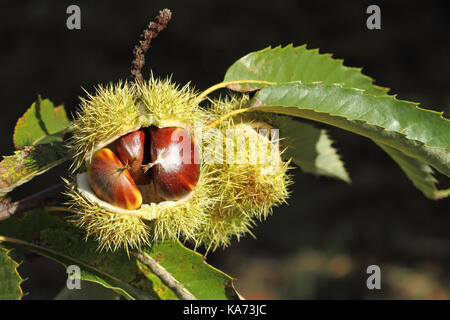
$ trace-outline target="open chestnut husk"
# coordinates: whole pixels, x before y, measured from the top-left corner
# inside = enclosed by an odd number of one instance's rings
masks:
[[[233,98],[213,101],[209,110],[199,107],[198,94],[188,86],[179,87],[168,79],[163,80],[152,78],[148,81],[136,83],[132,86],[126,83],[99,86],[96,92],[82,99],[74,121],[70,146],[74,155],[72,170],[75,175],[71,181],[67,181],[69,202],[76,214],[72,218],[75,224],[86,231],[86,236],[97,240],[100,248],[110,250],[137,248],[162,240],[176,240],[189,241],[196,246],[204,245],[207,250],[227,246],[233,237],[240,237],[249,232],[256,222],[265,219],[276,205],[284,203],[288,196],[289,177],[286,173],[290,163],[282,159],[277,149],[267,163],[208,162],[207,149],[212,148],[210,140],[199,138],[206,135],[209,124],[218,119],[223,119],[224,114],[248,106],[248,98]],[[268,140],[251,127],[252,118],[240,120],[230,118],[221,122],[215,132],[226,138],[228,131],[240,127],[246,145],[233,147],[236,159],[250,159],[252,154],[246,147],[252,141],[260,141],[263,146]],[[272,168],[271,164],[281,164]]]

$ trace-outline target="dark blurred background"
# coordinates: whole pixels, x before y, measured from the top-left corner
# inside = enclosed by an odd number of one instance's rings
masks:
[[[0,7],[1,50],[0,55],[1,85],[0,153],[5,156],[13,152],[12,133],[16,121],[39,95],[63,105],[72,113],[84,88],[90,92],[95,84],[113,82],[128,77],[133,48],[144,27],[163,8],[170,8],[174,15],[169,27],[152,43],[144,70],[148,76],[150,67],[157,76],[173,75],[174,80],[182,84],[191,81],[200,91],[221,81],[227,68],[244,54],[270,46],[307,43],[309,48],[320,48],[321,53],[333,53],[335,58],[342,58],[347,66],[364,67],[364,73],[376,79],[376,84],[388,87],[402,99],[421,102],[422,106],[445,112],[446,117],[450,116],[449,1],[428,1],[240,1],[219,1],[2,1]],[[446,299],[450,297],[450,200],[430,201],[416,189],[391,159],[367,139],[333,128],[329,128],[353,181],[352,185],[326,178],[319,178],[294,170],[295,182],[289,204],[276,209],[274,214],[253,230],[257,240],[249,236],[227,248],[208,255],[208,262],[237,278],[236,287],[245,298],[278,299],[330,298],[379,299]],[[65,269],[54,263],[40,257],[21,266],[22,275],[30,278],[22,284],[28,299],[53,299],[65,283]],[[64,166],[53,170],[13,192],[13,198],[17,200],[55,182],[65,172]],[[382,30],[366,29],[366,7],[376,3],[381,7]],[[66,9],[71,3],[81,7],[81,30],[68,30]],[[368,290],[366,269],[371,263],[381,267],[381,290]]]

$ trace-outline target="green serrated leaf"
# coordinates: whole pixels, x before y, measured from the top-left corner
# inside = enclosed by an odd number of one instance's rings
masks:
[[[11,156],[5,156],[0,163],[0,197],[2,197],[17,187],[27,182],[34,177],[43,173],[54,167],[63,163],[71,158],[72,153],[61,141],[48,144],[42,144],[34,146],[28,146],[21,150],[17,151]]]
[[[412,182],[417,189],[421,190],[426,197],[435,200],[444,198],[449,196],[450,192],[450,189],[442,190],[438,190],[436,187],[437,180],[433,176],[433,172],[432,168],[423,162],[414,158],[410,157],[403,153],[393,148],[381,143],[377,143],[400,167]]]
[[[341,60],[335,60],[329,55],[320,55],[317,50],[307,50],[305,46],[297,47],[288,46],[284,48],[278,47],[273,49],[269,48],[256,52],[251,53],[237,61],[228,71],[225,77],[225,81],[240,80],[245,79],[267,81],[275,83],[282,83],[292,81],[300,81],[304,84],[319,81],[326,85],[341,83],[344,88],[357,88],[365,91],[365,94],[378,95],[383,95],[387,94],[388,89],[373,85],[372,80],[361,73],[360,69],[344,67]],[[444,142],[437,148],[426,148],[427,144],[421,137],[420,121],[414,126],[414,116],[410,113],[398,119],[409,119],[409,124],[416,129],[412,138],[425,143],[424,149],[421,143],[416,141],[412,143],[418,153],[426,153],[420,158],[423,160],[416,159],[417,155],[404,153],[405,147],[400,151],[385,144],[378,142],[400,167],[412,181],[414,185],[428,197],[435,199],[447,196],[449,190],[436,190],[435,181],[432,175],[432,170],[423,159],[430,157],[433,158],[438,170],[448,175],[448,166],[439,166],[448,162],[448,132],[440,128]],[[240,86],[231,84],[230,88],[239,91],[256,90],[266,85],[245,83]],[[392,117],[403,111],[399,106],[397,114],[386,113],[386,119],[391,121],[394,126],[393,130],[402,133],[400,129],[395,126],[397,119]],[[383,109],[376,105],[372,106],[371,113],[379,113],[378,119],[383,118]],[[409,103],[409,110],[419,117],[421,113],[411,108],[412,103]],[[392,101],[397,101],[395,97],[391,97]],[[427,119],[432,116],[429,112]],[[350,120],[359,119],[357,118],[350,118]],[[361,121],[368,121],[366,118]],[[375,121],[370,124],[377,124]],[[434,126],[429,123],[429,127]],[[435,115],[434,120],[438,119]]]
[[[9,255],[10,250],[7,249],[0,246],[0,300],[16,300],[20,299],[24,295],[20,286],[23,280],[17,271],[18,263],[12,259]]]
[[[321,81],[328,84],[335,83],[342,83],[345,87],[354,88],[365,90],[367,94],[378,95],[386,95],[389,89],[373,85],[373,79],[361,73],[361,68],[345,67],[342,59],[334,59],[331,54],[319,54],[319,49],[307,49],[305,45],[298,47],[289,46],[283,47],[279,46],[275,48],[268,47],[262,50],[250,53],[236,61],[227,71],[225,75],[224,81],[243,80],[257,80],[273,82],[278,84],[295,81],[300,81],[305,84]],[[230,89],[243,92],[257,90],[264,86],[257,83],[245,83],[240,85],[235,84],[229,86]]]
[[[364,94],[361,90],[343,88],[338,85],[333,85],[291,83],[273,86],[260,90],[252,99],[252,106],[245,111],[259,111],[279,113],[310,119],[335,126],[367,137],[378,143],[382,143],[424,162],[445,175],[450,176],[450,121],[442,117],[442,113],[421,109],[414,103],[398,100],[390,96],[377,97]]]
[[[238,296],[233,287],[233,278],[219,270],[206,263],[203,256],[185,247],[179,241],[163,241],[143,250],[152,257],[188,290],[192,294],[198,299],[205,300],[209,299],[216,300],[237,300]],[[152,279],[155,277],[148,269],[142,268],[143,272]],[[156,292],[161,292],[160,288],[154,288]],[[177,297],[171,296],[165,298],[175,298]],[[161,299],[165,297],[160,295]]]
[[[274,116],[269,119],[272,126],[280,130],[281,144],[287,148],[283,155],[287,158],[292,158],[293,163],[299,166],[304,172],[336,178],[348,183],[352,182],[338,154],[336,149],[332,147],[333,142],[330,138],[326,130],[316,128],[312,125],[308,123],[303,123],[290,117],[280,116]]]
[[[62,142],[65,131],[70,124],[63,105],[55,107],[53,103],[48,99],[41,99],[39,96],[38,98],[17,122],[14,131],[13,138],[14,144],[16,149],[21,149],[27,146],[56,142]]]
[[[174,294],[157,279],[149,275],[137,262],[135,258],[130,258],[124,250],[119,250],[115,252],[99,252],[95,241],[89,239],[85,241],[83,231],[55,217],[42,210],[33,210],[20,217],[15,216],[0,222],[0,235],[13,238],[8,240],[3,238],[3,241],[26,246],[36,253],[58,262],[66,266],[74,264],[80,266],[82,280],[95,282],[129,299],[174,299]],[[202,297],[232,298],[235,293],[231,285],[231,278],[203,262],[200,255],[184,247],[179,243],[162,243],[143,250],[158,260],[167,271],[173,272],[174,276],[188,288]],[[204,289],[203,285],[212,285]],[[30,242],[34,239],[39,239],[38,241]],[[186,269],[184,275],[183,264]]]

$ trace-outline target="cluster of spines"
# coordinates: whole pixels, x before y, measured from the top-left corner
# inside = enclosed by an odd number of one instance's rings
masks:
[[[75,152],[73,167],[74,171],[80,167],[86,159],[86,157],[90,157],[95,150],[100,145],[106,141],[138,126],[139,117],[139,113],[136,107],[136,99],[135,88],[126,82],[121,82],[116,85],[110,84],[106,86],[97,86],[95,94],[90,94],[86,92],[88,98],[81,98],[80,108],[75,114],[73,125],[73,135],[69,145]]]
[[[71,221],[80,227],[86,230],[86,239],[91,236],[99,243],[99,250],[109,250],[114,251],[123,246],[128,252],[128,248],[136,248],[151,244],[149,235],[150,229],[143,219],[135,215],[128,215],[110,212],[82,195],[75,183],[66,181],[67,187],[66,195],[69,199],[68,204],[77,214],[71,218]]]
[[[173,122],[174,123],[182,123],[188,126],[193,127],[196,121],[201,121],[204,117],[204,112],[199,108],[197,99],[198,95],[194,89],[190,87],[189,83],[182,87],[171,81],[170,78],[161,79],[155,78],[152,74],[148,82],[140,83],[136,87],[136,94],[139,100],[139,110],[144,116],[149,115],[151,121],[156,125]]]
[[[289,195],[288,186],[292,183],[291,178],[287,173],[289,166],[289,161],[283,162],[280,157],[280,152],[275,154],[276,159],[270,159],[268,163],[264,163],[259,160],[255,163],[220,163],[211,165],[210,170],[214,172],[216,183],[216,196],[218,200],[214,208],[209,212],[207,220],[202,229],[197,233],[197,242],[202,244],[209,250],[214,250],[218,247],[225,247],[229,245],[233,235],[238,239],[246,233],[251,233],[251,228],[259,221],[266,219],[272,212],[272,208],[286,202]],[[268,139],[252,128],[251,123],[235,123],[233,119],[227,119],[220,126],[221,130],[232,129],[243,130],[261,140]],[[248,146],[243,148],[235,148],[236,153],[235,158],[249,160],[249,150]],[[237,101],[233,99],[228,99],[222,105],[227,109],[245,104],[247,99],[243,101]],[[275,161],[279,161],[278,167],[269,173],[265,172],[268,166],[273,165]],[[223,150],[219,150],[223,153],[218,156],[224,156]],[[220,102],[216,105],[220,106]]]

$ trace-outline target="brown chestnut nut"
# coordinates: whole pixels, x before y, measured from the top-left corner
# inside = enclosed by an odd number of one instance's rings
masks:
[[[121,208],[131,210],[138,209],[142,203],[142,196],[128,171],[114,153],[109,148],[102,148],[93,154],[87,173],[89,183],[95,194],[101,199],[111,204]]]
[[[150,175],[144,171],[142,167],[145,156],[145,132],[142,130],[137,130],[121,137],[115,143],[115,152],[120,160],[128,169],[132,178],[137,185],[146,184],[150,183]]]
[[[152,162],[153,178],[156,191],[161,198],[165,200],[178,200],[189,194],[196,186],[199,179],[200,171],[199,154],[195,146],[191,132],[186,129],[178,127],[164,127],[166,128],[151,127],[150,132],[151,139],[150,142],[150,157]]]

